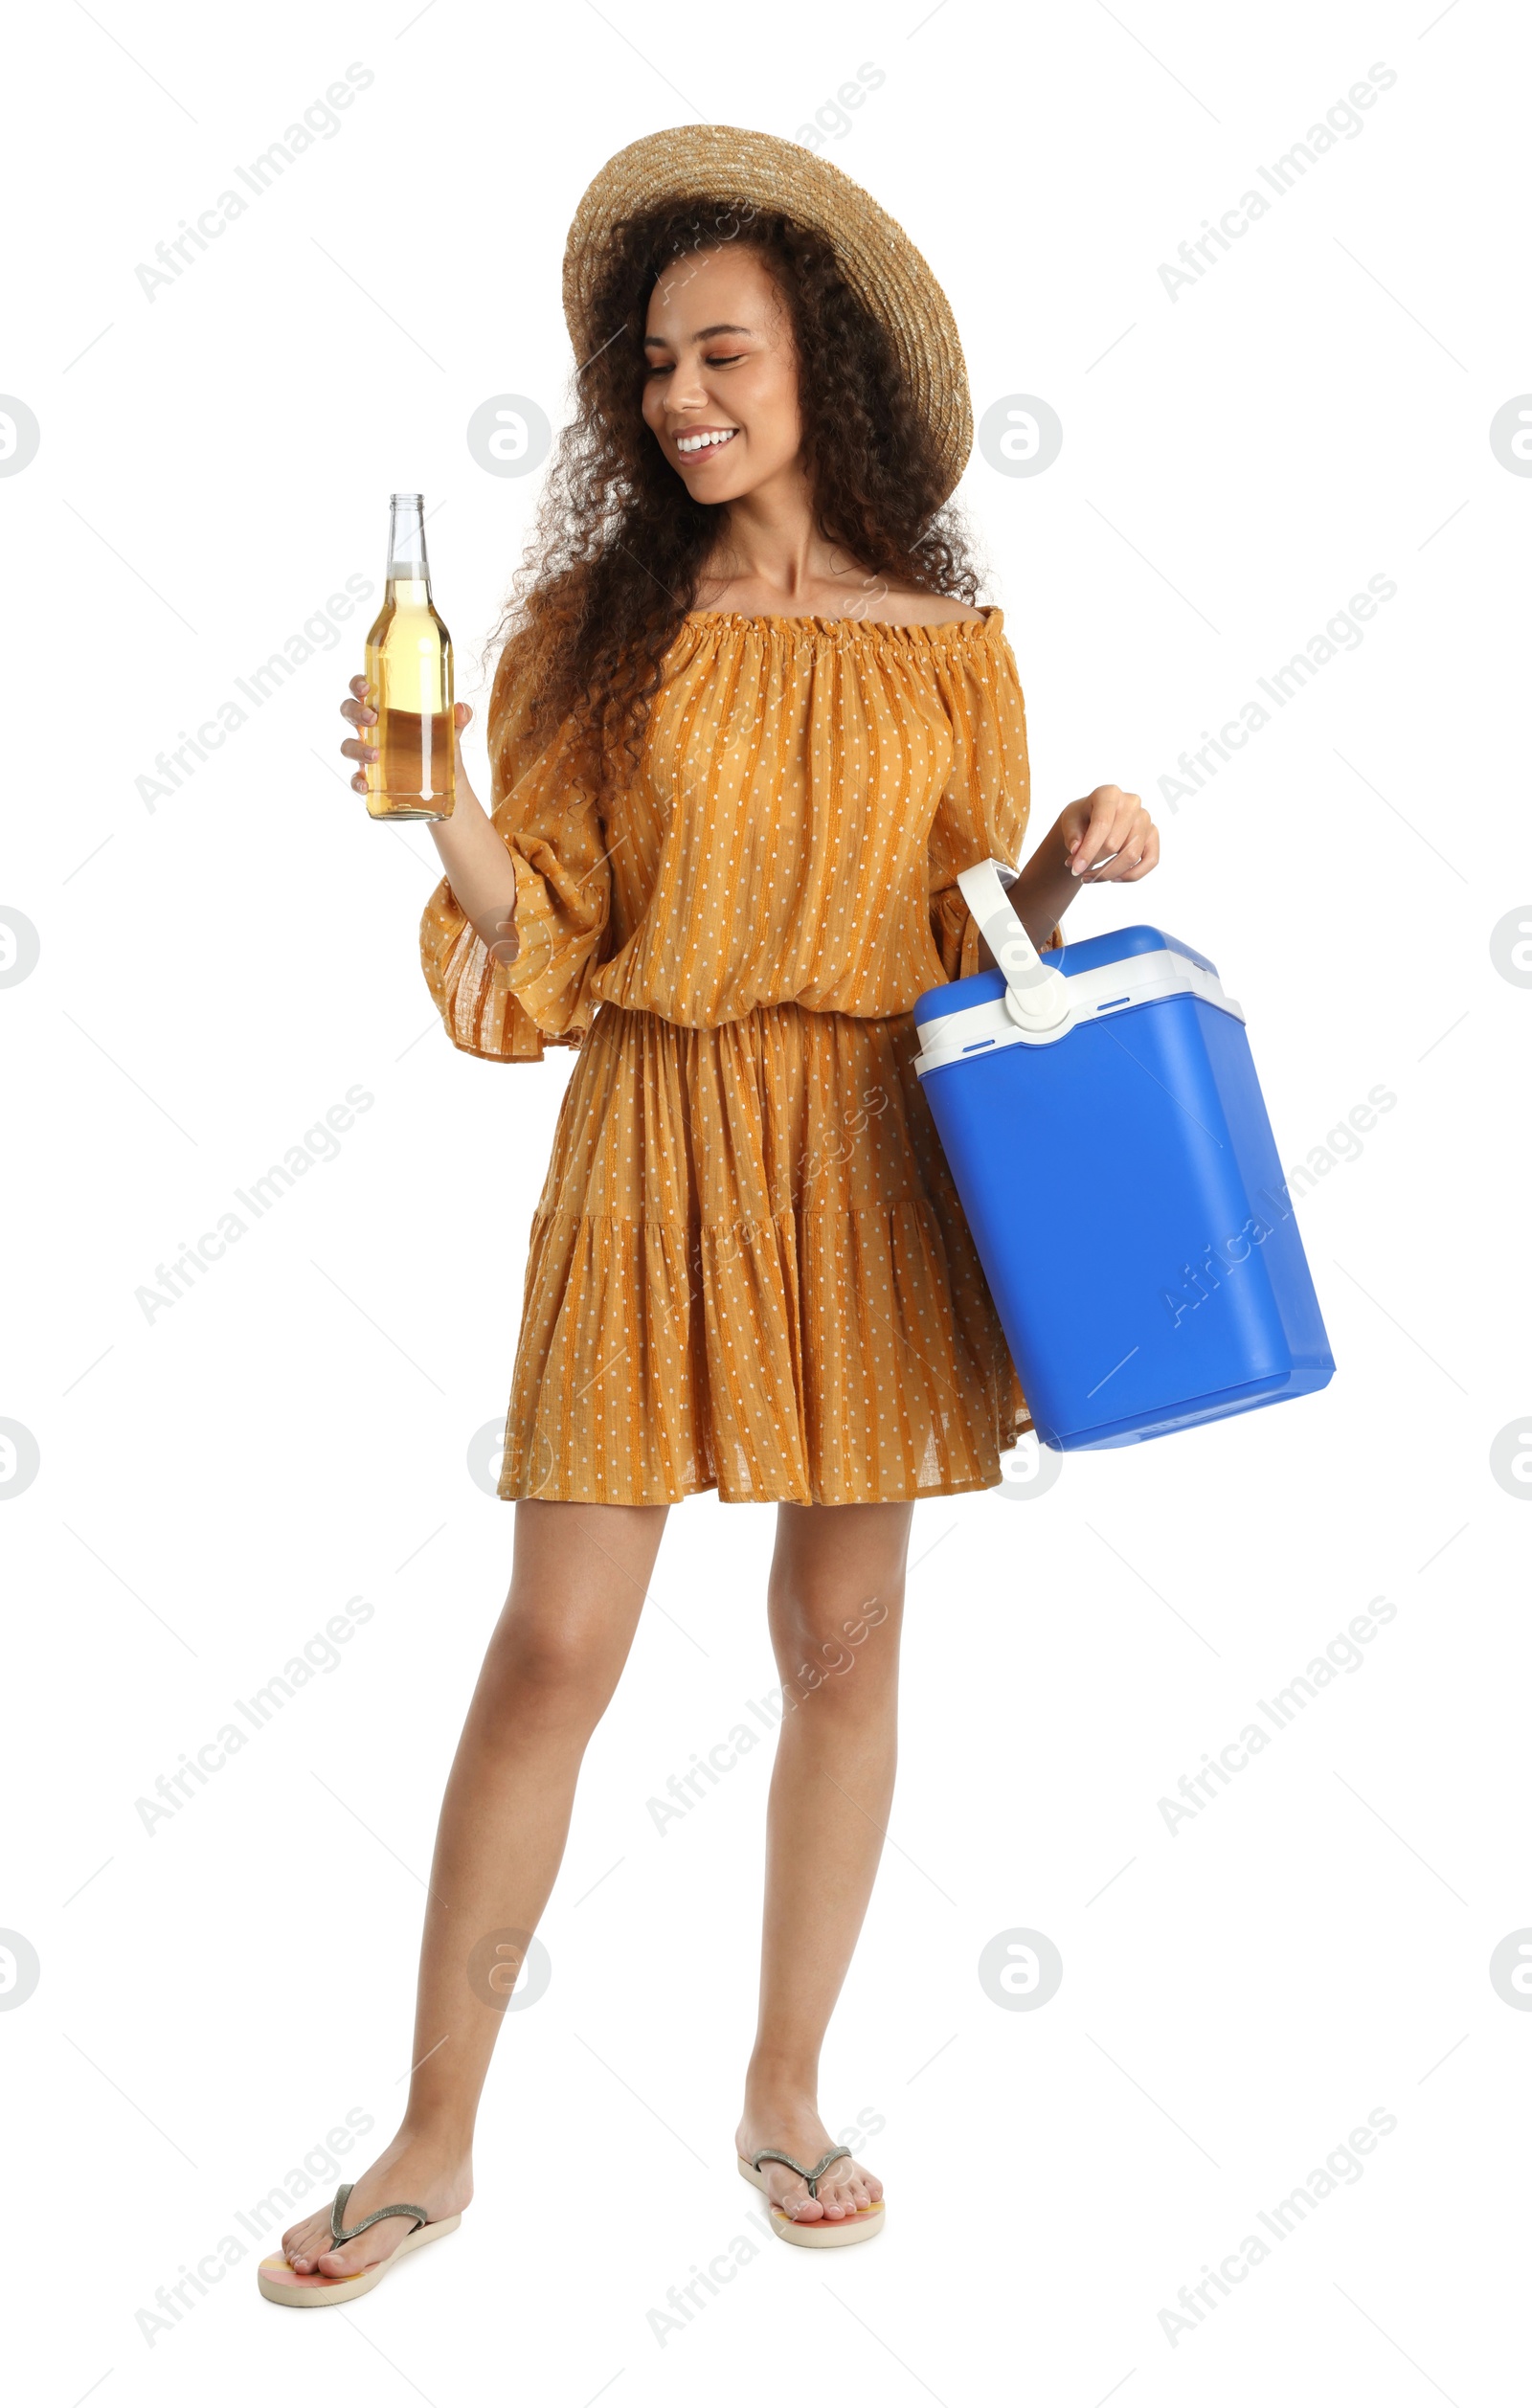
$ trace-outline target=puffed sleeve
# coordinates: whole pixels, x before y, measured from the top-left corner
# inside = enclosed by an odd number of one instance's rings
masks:
[[[994,614],[984,628],[971,622],[963,627],[967,640],[943,648],[938,660],[938,679],[955,743],[952,772],[938,802],[929,841],[929,896],[932,935],[949,980],[972,975],[980,968],[980,933],[956,884],[958,872],[991,857],[1015,869],[1019,865],[1030,809],[1029,772],[1025,705],[1016,661]],[[1062,945],[1063,931],[1055,925],[1048,945]]]
[[[509,854],[515,871],[518,953],[510,963],[493,958],[443,878],[425,907],[419,932],[425,979],[454,1046],[484,1059],[540,1061],[546,1045],[579,1046],[594,1016],[588,982],[607,952],[611,924],[611,875],[603,825],[596,801],[574,769],[573,730],[567,724],[539,747],[529,735],[529,694],[523,649],[513,641],[501,657],[489,703],[487,739],[491,772],[490,817]]]

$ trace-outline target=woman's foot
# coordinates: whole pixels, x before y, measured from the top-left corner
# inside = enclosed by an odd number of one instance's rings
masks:
[[[349,2228],[379,2208],[403,2202],[421,2207],[432,2222],[462,2212],[472,2199],[471,2152],[460,2147],[449,2149],[426,2134],[413,2136],[400,2132],[353,2186],[341,2221]],[[351,2276],[388,2257],[414,2229],[408,2217],[389,2217],[337,2249],[332,2243],[328,2204],[290,2227],[282,2236],[282,2254],[296,2272],[332,2278]]]
[[[842,2221],[883,2198],[883,2183],[849,2155],[837,2158],[817,2183],[817,2197],[809,2197],[807,2183],[788,2167],[768,2158],[759,2169],[770,2201],[798,2222]],[[751,2095],[736,2133],[736,2153],[748,2164],[762,2148],[779,2149],[810,2168],[837,2145],[824,2127],[811,2094]]]

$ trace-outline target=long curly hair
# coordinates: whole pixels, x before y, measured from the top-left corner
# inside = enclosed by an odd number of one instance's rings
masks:
[[[530,736],[571,722],[581,770],[600,791],[636,765],[650,704],[662,682],[662,661],[694,600],[728,506],[696,502],[665,461],[641,412],[646,366],[642,346],[649,298],[662,272],[681,256],[737,242],[760,254],[782,293],[797,349],[805,461],[818,531],[879,579],[973,604],[979,580],[962,520],[942,499],[946,481],[932,432],[917,411],[889,334],[850,289],[827,237],[787,215],[722,196],[638,214],[618,229],[605,259],[591,319],[607,339],[575,374],[576,416],[561,434],[525,559],[488,648],[507,646],[532,692]]]

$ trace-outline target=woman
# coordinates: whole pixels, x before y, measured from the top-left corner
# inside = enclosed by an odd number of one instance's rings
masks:
[[[785,1703],[770,1796],[760,2011],[735,2146],[782,2239],[816,2245],[868,2239],[883,2222],[882,2181],[831,2141],[816,2102],[818,2053],[866,1911],[892,1793],[901,1590],[913,1501],[996,1485],[1000,1452],[1031,1424],[912,1070],[912,1005],[925,988],[980,967],[980,939],[954,881],[975,860],[1018,860],[1029,810],[1023,698],[998,610],[980,611],[960,528],[946,508],[972,430],[961,353],[942,292],[901,231],[833,167],[773,138],[711,126],[673,130],[620,153],[587,193],[569,238],[564,295],[579,370],[577,421],[566,434],[490,701],[491,817],[460,769],[455,815],[432,829],[446,873],[422,921],[424,969],[455,1044],[497,1061],[538,1060],[546,1044],[579,1045],[532,1233],[500,1494],[518,1500],[512,1584],[473,1699],[443,1803],[424,1933],[410,2100],[397,2136],[334,2209],[294,2225],[261,2286],[294,2305],[355,2297],[399,2248],[450,2229],[469,2200],[473,2118],[506,1999],[559,1867],[580,1759],[627,1655],[670,1503],[699,1490],[779,1505],[767,1607]],[[1009,893],[1034,943],[1048,945],[1079,884],[1141,879],[1159,851],[1139,799],[1107,785],[1063,811]],[[352,762],[375,758],[361,679],[343,707]]]

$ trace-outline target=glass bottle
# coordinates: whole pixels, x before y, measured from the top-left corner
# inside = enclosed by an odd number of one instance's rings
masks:
[[[392,495],[385,600],[365,643],[366,698],[378,716],[367,734],[380,756],[367,765],[367,810],[377,819],[440,821],[452,815],[454,804],[455,729],[451,638],[432,603],[420,493],[405,492]]]

